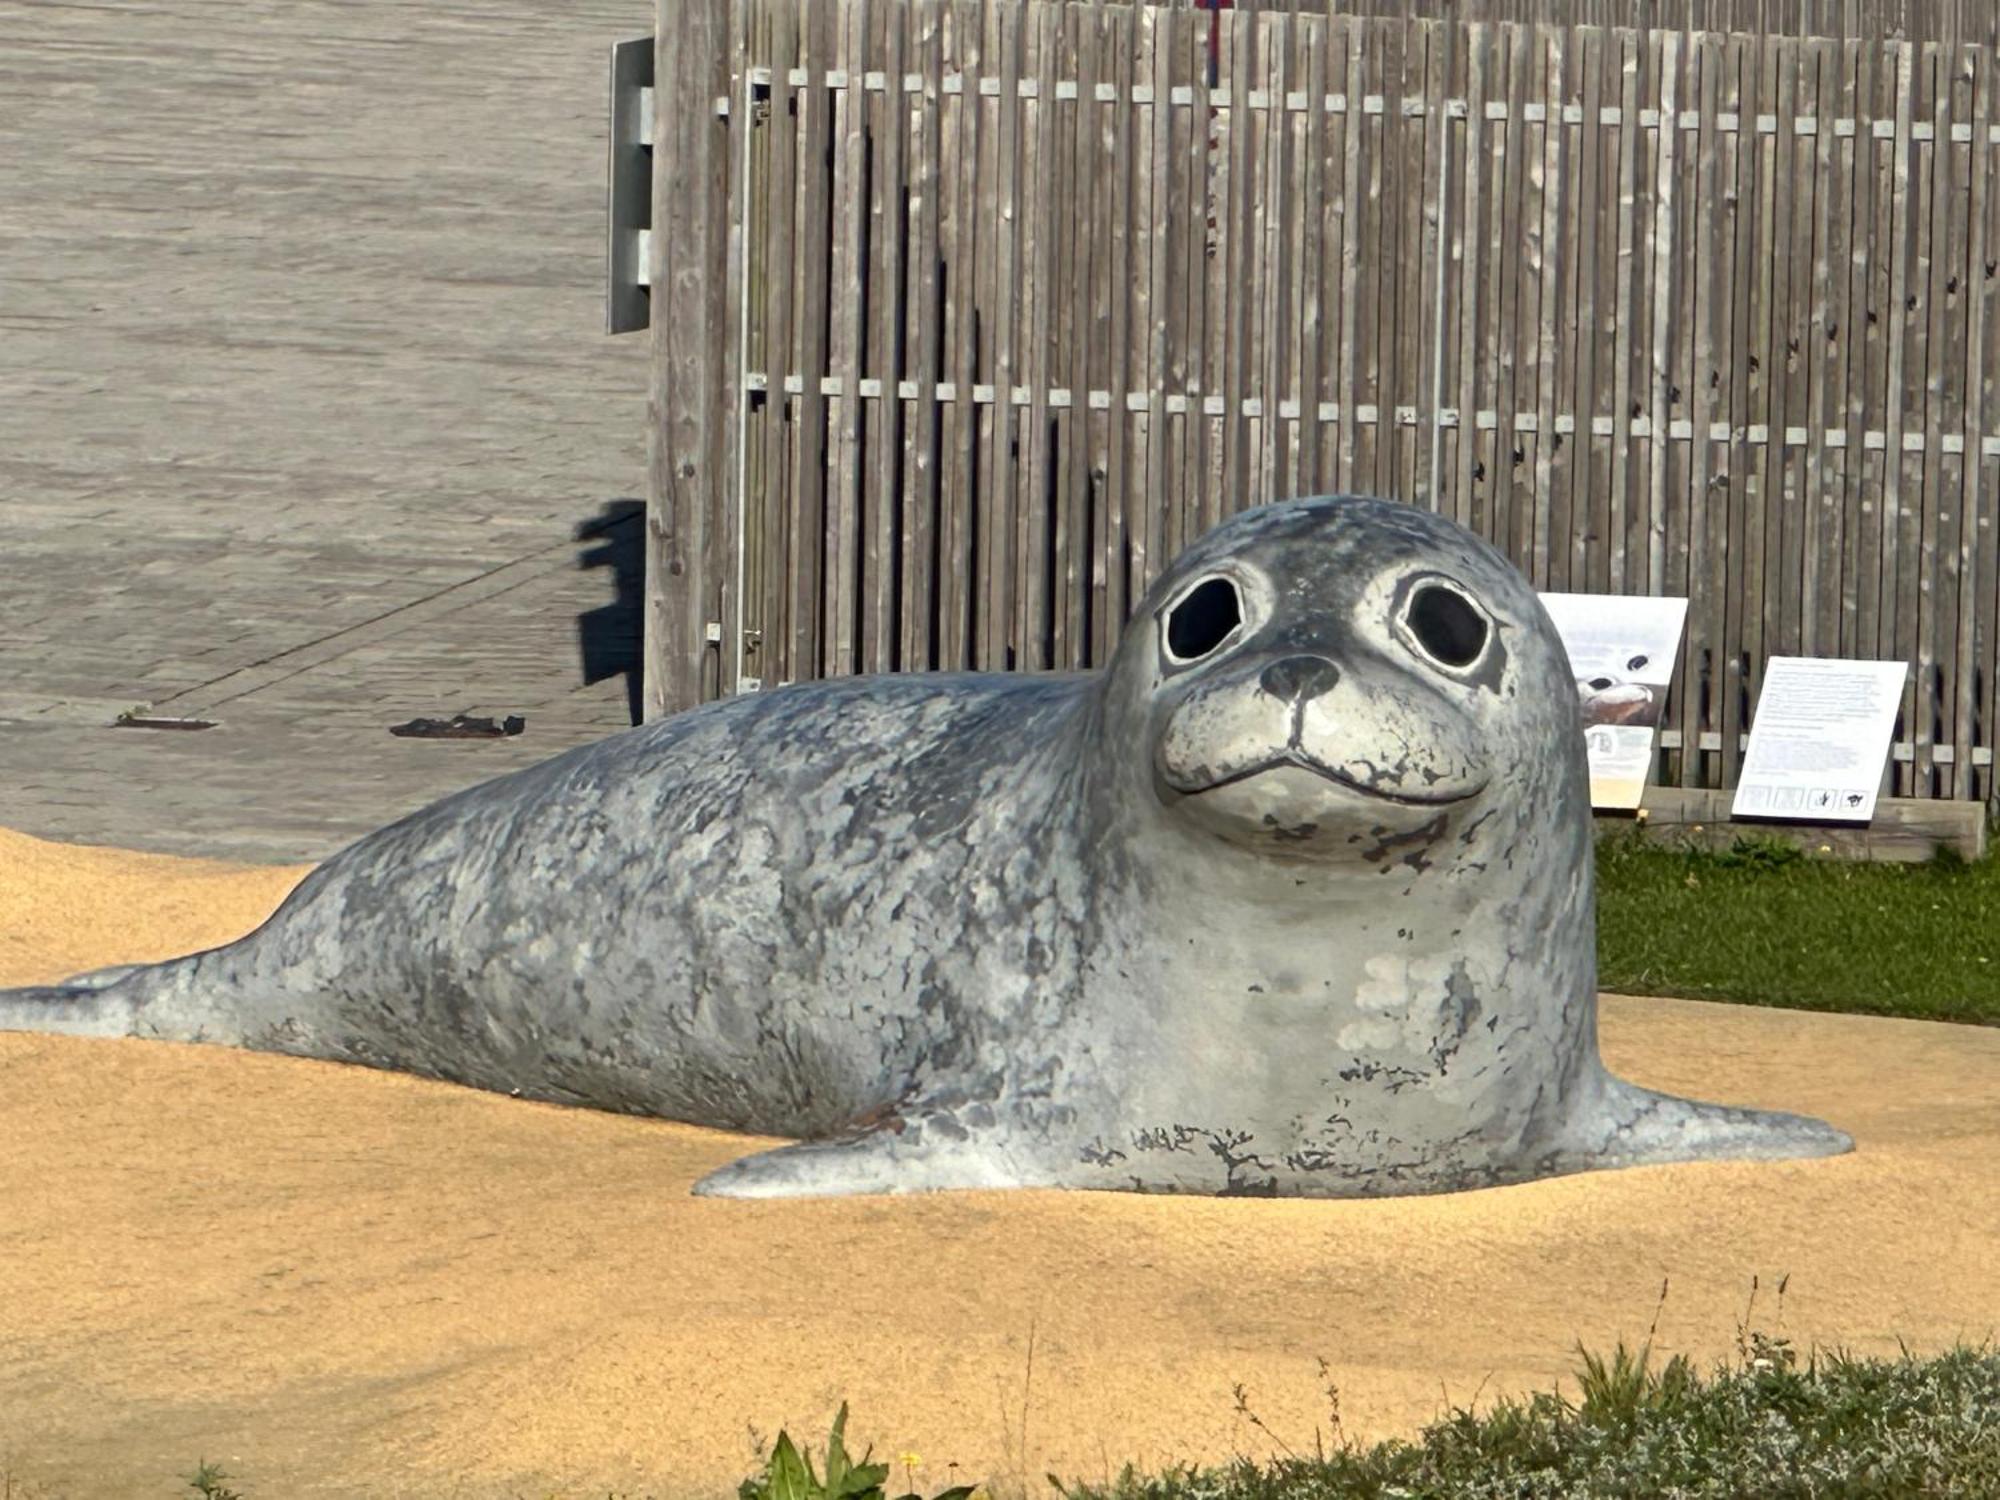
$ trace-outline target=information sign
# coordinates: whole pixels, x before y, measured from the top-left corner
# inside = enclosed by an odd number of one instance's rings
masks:
[[[1872,818],[1908,667],[1906,663],[1774,656],[1767,664],[1733,803],[1734,815],[1818,822],[1867,822]]]
[[[1636,809],[1652,770],[1655,739],[1684,625],[1687,601],[1680,598],[1554,593],[1541,596],[1567,650],[1578,689],[1589,762],[1593,807]]]

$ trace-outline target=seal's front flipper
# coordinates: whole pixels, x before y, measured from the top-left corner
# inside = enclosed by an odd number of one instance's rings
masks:
[[[800,1143],[739,1159],[699,1180],[692,1191],[701,1196],[760,1198],[902,1193],[954,1189],[1000,1188],[1045,1185],[1053,1182],[1052,1174],[1038,1173],[1007,1150],[998,1128],[969,1133],[948,1116],[926,1124],[913,1122],[856,1137]]]
[[[1789,1113],[1762,1111],[1699,1102],[1662,1094],[1607,1076],[1598,1108],[1588,1113],[1579,1152],[1594,1158],[1584,1165],[1608,1167],[1703,1160],[1755,1159],[1760,1160],[1790,1159],[1841,1154],[1855,1149],[1851,1136],[1818,1119]]]

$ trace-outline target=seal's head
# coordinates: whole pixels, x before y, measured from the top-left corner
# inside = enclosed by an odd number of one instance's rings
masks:
[[[1451,520],[1412,506],[1358,497],[1321,497],[1272,504],[1240,513],[1191,546],[1149,592],[1121,645],[1106,684],[1112,711],[1150,752],[1151,790],[1171,818],[1265,856],[1423,868],[1445,842],[1493,815],[1587,823],[1587,784],[1573,682],[1560,639],[1528,582],[1490,545]]]

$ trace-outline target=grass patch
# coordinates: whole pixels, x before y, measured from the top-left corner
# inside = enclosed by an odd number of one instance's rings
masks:
[[[1679,1497],[1683,1500],[1846,1500],[1864,1497],[1987,1500],[2000,1493],[2000,1352],[1962,1348],[1932,1359],[1853,1359],[1837,1353],[1817,1353],[1802,1364],[1786,1342],[1753,1334],[1739,1363],[1703,1379],[1679,1356],[1660,1367],[1621,1346],[1607,1359],[1580,1351],[1576,1399],[1554,1391],[1500,1402],[1482,1416],[1460,1408],[1412,1441],[1332,1450],[1145,1476],[1128,1471],[1107,1488],[1050,1482],[1069,1500],[1495,1500],[1505,1497]]]
[[[1956,857],[1911,865],[1813,859],[1772,840],[1743,840],[1730,852],[1681,851],[1648,846],[1630,837],[1608,836],[1597,844],[1599,981],[1606,990],[2000,1025],[2000,858],[1969,863]]]

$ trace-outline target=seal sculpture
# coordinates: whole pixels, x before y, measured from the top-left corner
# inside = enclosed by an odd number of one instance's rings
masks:
[[[1502,1184],[1583,1169],[1706,1158],[1808,1156],[1850,1149],[1848,1137],[1817,1120],[1673,1099],[1611,1078],[1597,1053],[1591,812],[1576,690],[1560,640],[1527,582],[1490,546],[1444,517],[1388,501],[1336,496],[1243,511],[1198,540],[1150,590],[1102,674],[882,676],[810,683],[709,704],[469,789],[363,839],[313,872],[262,928],[236,943],[176,961],[0,996],[0,1027],[203,1041],[390,1068],[539,1099],[805,1139],[722,1167],[697,1192],[749,1196],[1020,1186],[1314,1196],[1407,1194]]]

